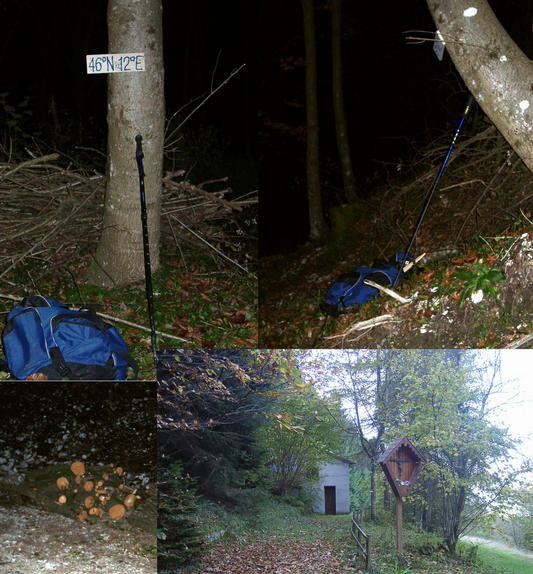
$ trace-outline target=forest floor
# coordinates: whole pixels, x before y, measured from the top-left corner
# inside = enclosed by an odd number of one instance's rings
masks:
[[[7,313],[25,297],[34,294],[46,295],[76,308],[87,306],[110,317],[103,319],[117,327],[140,366],[139,379],[156,379],[150,342],[150,330],[144,279],[128,286],[105,289],[87,283],[86,271],[95,261],[96,250],[101,233],[105,186],[103,174],[96,169],[74,163],[67,154],[50,154],[34,160],[23,161],[10,158],[4,163],[0,160],[0,198],[3,216],[0,222],[0,320],[4,324]],[[160,268],[153,270],[154,309],[156,329],[162,333],[158,337],[158,348],[211,347],[222,346],[257,347],[257,293],[256,262],[257,195],[254,191],[239,198],[228,186],[226,178],[193,185],[180,174],[167,173],[163,179],[161,226]],[[0,373],[0,380],[9,378],[9,373]]]
[[[251,528],[236,536],[226,536],[212,543],[199,565],[176,571],[182,574],[254,574],[260,572],[271,574],[337,574],[353,572],[364,572],[364,561],[356,551],[356,547],[350,533],[350,516],[334,516],[302,515],[297,519],[283,520],[275,519],[269,524],[255,530]],[[506,574],[506,569],[494,569],[468,551],[469,545],[459,547],[459,555],[455,557],[449,556],[435,537],[417,533],[406,527],[404,533],[405,551],[399,560],[395,554],[395,532],[393,526],[379,525],[362,525],[371,537],[371,566],[375,574]]]
[[[259,344],[265,348],[374,348],[378,347],[413,348],[524,348],[533,346],[533,288],[533,177],[495,129],[490,127],[457,146],[421,227],[414,250],[415,257],[425,253],[425,257],[395,290],[409,302],[401,303],[385,294],[338,317],[327,316],[321,308],[327,291],[340,275],[380,260],[390,260],[405,248],[435,177],[444,147],[437,146],[426,151],[406,174],[396,175],[368,200],[363,200],[353,208],[347,207],[341,232],[331,237],[326,245],[309,244],[290,254],[265,257],[260,260]]]
[[[82,523],[55,513],[44,511],[34,507],[12,506],[8,508],[0,506],[0,573],[5,574],[44,574],[51,572],[58,574],[99,574],[103,572],[111,574],[155,574],[157,570],[157,556],[155,531],[151,534],[127,524],[126,522],[117,523],[103,522],[94,524]]]

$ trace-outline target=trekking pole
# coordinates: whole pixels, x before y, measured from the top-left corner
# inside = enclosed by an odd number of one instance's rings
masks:
[[[442,164],[431,189],[427,197],[426,201],[415,228],[407,248],[404,253],[403,258],[399,267],[399,271],[392,286],[393,289],[397,287],[404,267],[419,230],[419,229],[428,209],[430,203],[436,190],[444,170],[447,164],[453,148],[460,131],[473,103],[473,96],[469,95],[467,103],[459,124],[448,150],[445,158]]]
[[[157,364],[157,358],[156,335],[153,305],[153,292],[150,260],[146,202],[145,195],[144,178],[143,159],[144,155],[142,149],[142,137],[140,134],[135,136],[136,144],[136,157],[139,174],[141,209],[141,213],[143,240],[145,276],[147,303],[149,315],[151,331],[151,342],[154,361]]]

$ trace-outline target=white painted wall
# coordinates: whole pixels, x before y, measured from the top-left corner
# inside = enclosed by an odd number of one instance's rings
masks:
[[[321,468],[319,472],[319,482],[309,485],[308,490],[313,494],[315,499],[312,508],[313,512],[325,514],[325,505],[324,486],[336,486],[336,514],[346,514],[350,512],[349,477],[349,465],[340,461],[338,462],[326,463]]]

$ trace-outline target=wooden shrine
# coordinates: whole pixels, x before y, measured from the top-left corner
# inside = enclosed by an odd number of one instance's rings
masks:
[[[403,550],[403,545],[402,526],[403,522],[402,513],[402,497],[408,496],[416,481],[425,460],[406,436],[397,440],[386,449],[378,461],[382,468],[395,495],[396,499],[397,535],[397,551],[400,555]]]

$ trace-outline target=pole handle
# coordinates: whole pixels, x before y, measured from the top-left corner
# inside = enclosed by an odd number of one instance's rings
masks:
[[[135,136],[136,146],[136,156],[137,158],[141,158],[143,157],[142,144],[142,135],[139,134]]]

